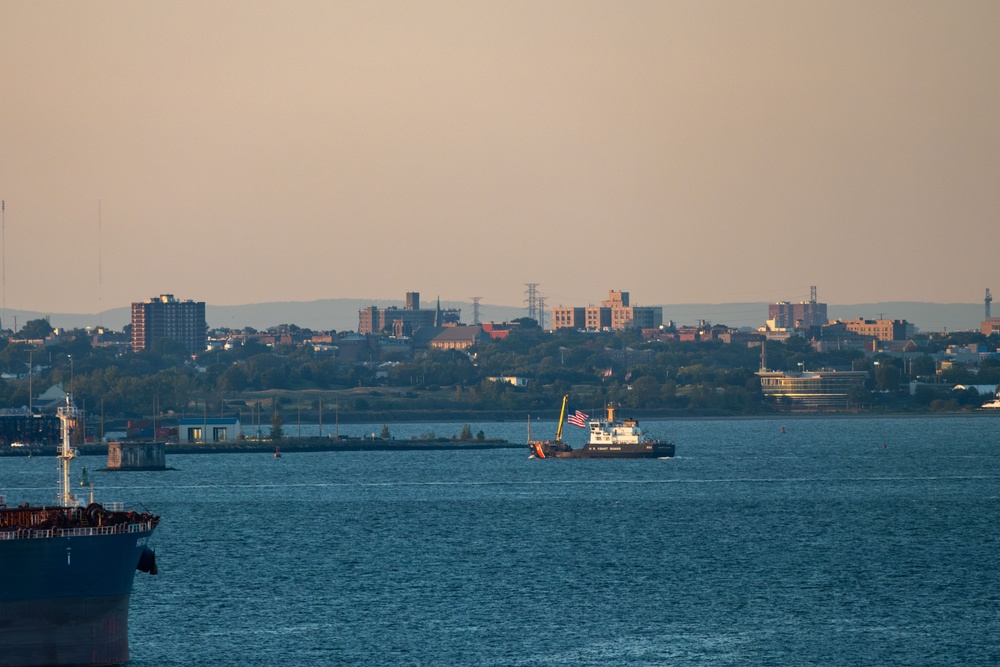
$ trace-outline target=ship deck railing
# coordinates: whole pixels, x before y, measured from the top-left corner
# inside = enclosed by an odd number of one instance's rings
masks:
[[[0,531],[0,540],[39,538],[70,537],[102,535],[138,533],[149,531],[153,529],[152,521],[136,523],[120,524],[112,526],[100,526],[65,528],[37,529],[25,529]]]

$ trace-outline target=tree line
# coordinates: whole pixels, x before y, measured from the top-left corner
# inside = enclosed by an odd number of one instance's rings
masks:
[[[557,408],[563,394],[571,393],[578,404],[600,406],[611,400],[628,408],[665,410],[694,414],[762,414],[775,408],[765,403],[755,371],[760,368],[761,348],[713,342],[647,341],[633,330],[609,333],[549,332],[528,328],[501,340],[486,341],[466,351],[429,349],[406,358],[394,352],[381,359],[376,349],[363,361],[349,361],[306,345],[264,345],[250,338],[244,346],[201,352],[193,360],[176,340],[159,340],[141,353],[91,346],[91,337],[81,330],[66,332],[56,343],[40,346],[0,338],[0,407],[15,408],[29,405],[29,398],[56,383],[73,392],[78,404],[109,417],[132,417],[160,413],[192,414],[204,411],[219,415],[269,396],[280,405],[316,410],[324,392],[338,392],[338,408],[345,411],[423,410],[516,411]],[[941,384],[1000,384],[1000,363],[988,358],[974,368],[956,366],[939,374],[931,354],[952,343],[982,342],[996,348],[998,342],[966,332],[935,340],[920,352],[902,358],[885,355],[870,358],[855,350],[818,353],[802,338],[767,344],[768,367],[774,370],[834,368],[870,371],[867,385],[851,398],[856,406],[888,405],[897,409],[954,409],[976,404],[977,395],[926,388],[911,398],[906,390],[909,380],[918,377]],[[521,389],[499,378],[524,377],[528,385]],[[42,333],[46,327],[33,320],[24,326],[32,333]]]

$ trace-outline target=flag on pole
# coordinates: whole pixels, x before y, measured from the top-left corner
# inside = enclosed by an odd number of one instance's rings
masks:
[[[589,415],[578,410],[576,410],[574,414],[567,416],[567,422],[571,424],[582,428],[586,428],[586,420],[588,419]]]
[[[626,382],[630,380],[632,376],[632,374],[630,370],[625,376],[624,379]]]
[[[604,371],[604,377],[611,377],[612,375],[612,370],[613,369],[609,368]]]

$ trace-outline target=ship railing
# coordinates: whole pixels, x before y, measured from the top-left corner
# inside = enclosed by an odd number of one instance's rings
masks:
[[[0,540],[36,538],[70,537],[138,533],[152,530],[154,525],[150,522],[141,522],[108,526],[81,527],[71,528],[27,529],[0,531]]]

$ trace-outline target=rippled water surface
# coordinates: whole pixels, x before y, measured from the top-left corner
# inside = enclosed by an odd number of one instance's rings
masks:
[[[164,517],[154,539],[161,575],[136,575],[131,617],[132,667],[187,665],[683,665],[810,664],[975,665],[1000,663],[1000,468],[1000,418],[740,420],[648,422],[647,429],[677,442],[677,459],[639,461],[531,460],[523,450],[284,454],[174,455],[167,462],[175,471],[152,473],[92,472],[101,499],[140,503]],[[0,490],[11,502],[52,500],[55,483],[55,458],[1,459]],[[396,435],[453,435],[462,424],[390,426]],[[524,424],[472,424],[489,436],[524,441]],[[360,433],[381,429],[381,424],[351,428]],[[101,463],[84,457],[80,462],[93,470]]]

